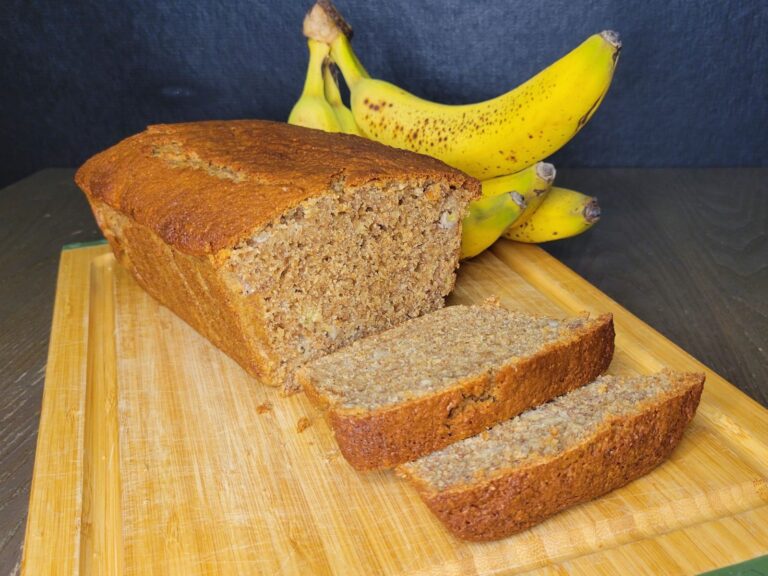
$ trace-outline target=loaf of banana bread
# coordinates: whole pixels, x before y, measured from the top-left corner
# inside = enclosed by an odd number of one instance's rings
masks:
[[[76,181],[84,191],[96,217],[118,260],[130,271],[140,285],[262,381],[294,390],[293,371],[301,364],[365,336],[439,308],[454,285],[461,235],[461,222],[467,203],[479,194],[479,182],[432,158],[382,145],[366,139],[269,122],[252,120],[207,122],[154,126],[93,157],[77,172]]]

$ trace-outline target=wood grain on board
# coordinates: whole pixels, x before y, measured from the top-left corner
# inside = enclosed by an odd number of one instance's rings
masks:
[[[765,552],[764,526],[768,525],[768,412],[709,369],[699,412],[670,460],[647,476],[596,501],[573,508],[524,533],[497,542],[476,544],[454,540],[428,511],[410,487],[390,472],[359,474],[349,467],[337,451],[331,432],[301,394],[286,398],[248,377],[240,367],[141,290],[102,246],[63,252],[23,568],[25,574],[41,574],[54,565],[69,573],[92,574],[112,562],[125,574],[213,574],[288,573],[481,574],[522,573],[546,565],[575,574],[587,573],[591,565],[631,573],[662,568],[668,573],[685,573],[737,562]],[[611,373],[648,373],[665,366],[677,369],[703,369],[701,364],[538,248],[504,243],[463,266],[451,303],[479,302],[494,294],[508,307],[553,315],[609,311],[616,315],[617,351]],[[309,418],[311,426],[299,432],[301,418]]]

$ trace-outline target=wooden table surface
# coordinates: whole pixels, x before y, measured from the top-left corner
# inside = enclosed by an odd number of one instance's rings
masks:
[[[597,169],[561,170],[557,183],[599,196],[605,219],[593,230],[581,237],[545,246],[553,255],[764,405],[768,404],[768,168],[732,169]],[[59,253],[63,244],[95,240],[101,237],[84,199],[73,183],[71,169],[44,170],[0,192],[0,575],[18,571],[33,464]]]

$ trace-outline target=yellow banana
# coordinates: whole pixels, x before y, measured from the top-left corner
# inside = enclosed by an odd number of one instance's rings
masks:
[[[517,227],[533,213],[541,203],[552,186],[556,173],[555,167],[551,163],[540,162],[515,174],[488,179],[482,182],[482,196],[496,195],[503,192],[516,191],[522,195],[526,203],[526,207],[511,227]]]
[[[600,219],[600,209],[596,198],[587,196],[576,191],[553,186],[541,204],[520,227],[513,227],[504,233],[504,237],[513,240],[529,243],[539,243],[571,237],[581,233],[592,227]]]
[[[345,106],[342,100],[338,85],[336,68],[332,61],[326,58],[323,64],[323,74],[325,98],[332,108],[335,114],[342,132],[355,135],[363,136],[355,121],[350,109]]]
[[[508,192],[493,196],[484,197],[470,203],[467,214],[462,221],[462,233],[460,257],[463,259],[470,258],[479,254],[493,244],[521,213],[525,207],[525,202],[522,196],[516,192]]]
[[[594,113],[610,85],[621,45],[617,34],[608,30],[592,36],[568,54],[510,92],[485,102],[466,105],[445,105],[421,99],[388,82],[371,78],[359,64],[348,39],[340,30],[330,42],[332,58],[340,68],[351,91],[351,108],[358,127],[370,138],[390,145],[431,155],[480,179],[514,173],[557,151],[580,130]]]
[[[326,99],[324,89],[322,66],[329,52],[328,45],[310,38],[308,42],[309,54],[309,62],[304,87],[301,95],[291,111],[287,123],[331,132],[341,132],[341,127],[333,109]]]
[[[556,169],[552,164],[546,163],[539,163],[535,166],[541,167],[537,171],[537,179],[534,190],[535,195],[534,198],[527,202],[527,206],[519,218],[514,222],[510,228],[515,228],[523,225],[538,208],[551,190],[556,174]]]

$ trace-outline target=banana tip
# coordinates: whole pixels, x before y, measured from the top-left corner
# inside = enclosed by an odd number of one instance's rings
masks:
[[[601,37],[607,42],[613,46],[617,51],[621,51],[622,44],[619,33],[615,31],[611,30],[605,30],[600,33]]]
[[[593,224],[599,221],[601,214],[601,210],[598,202],[596,198],[592,198],[586,205],[583,211],[583,215],[585,219],[589,224]]]
[[[536,167],[536,172],[537,176],[550,183],[554,181],[556,173],[556,170],[553,164],[545,162],[539,162]]]
[[[527,205],[525,200],[523,196],[514,190],[513,192],[510,192],[510,196],[514,203],[518,205],[521,209],[524,209]]]

